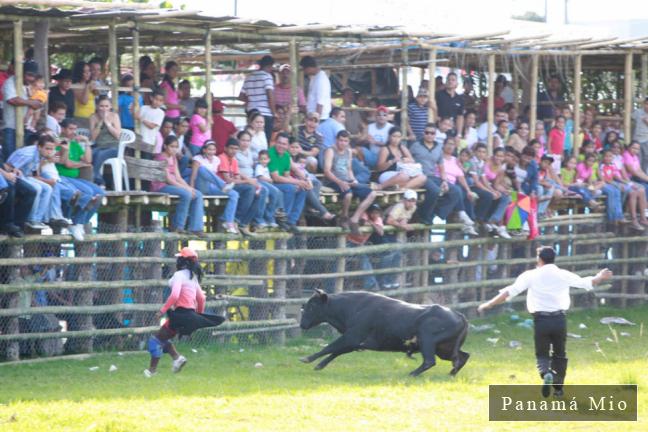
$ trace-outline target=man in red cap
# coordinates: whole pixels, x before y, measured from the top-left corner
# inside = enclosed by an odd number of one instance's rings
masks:
[[[214,99],[212,103],[212,138],[216,143],[217,150],[216,154],[218,155],[224,152],[225,144],[230,137],[236,137],[237,130],[234,124],[228,120],[224,118],[223,114],[225,106],[220,100]]]

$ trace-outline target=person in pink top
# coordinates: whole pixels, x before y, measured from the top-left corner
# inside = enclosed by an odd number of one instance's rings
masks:
[[[642,170],[640,160],[641,150],[640,143],[634,139],[626,148],[625,152],[623,154],[623,161],[625,168],[631,179],[634,182],[641,185],[645,190],[647,200],[648,198],[648,174]]]
[[[172,369],[174,373],[180,372],[187,362],[186,358],[178,353],[174,345],[170,341],[177,335],[190,335],[196,330],[207,327],[216,327],[225,321],[224,317],[204,313],[206,296],[200,286],[202,271],[196,252],[189,247],[185,247],[177,254],[176,271],[169,281],[171,292],[165,303],[155,316],[158,321],[165,313],[168,318],[157,332],[150,337],[148,343],[148,350],[151,356],[149,367],[144,370],[144,375],[149,378],[156,374],[158,364],[163,353],[167,353],[173,358]]]
[[[177,78],[179,66],[175,61],[168,61],[165,65],[165,73],[160,84],[160,89],[164,92],[165,96],[164,102],[166,109],[166,117],[174,120],[179,118],[181,114],[181,110],[184,108],[180,103],[178,92],[175,82]]]
[[[189,148],[193,156],[194,156],[200,153],[202,147],[206,141],[211,140],[211,130],[208,123],[207,116],[207,102],[203,99],[198,99],[195,104],[194,112],[190,120],[190,126],[191,136]]]

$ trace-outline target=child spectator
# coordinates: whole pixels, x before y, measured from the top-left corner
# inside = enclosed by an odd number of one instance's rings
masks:
[[[603,143],[601,138],[602,134],[602,127],[600,123],[599,122],[595,122],[592,127],[590,134],[590,139],[594,144],[595,150],[600,152],[603,148]]]
[[[572,118],[572,111],[568,106],[564,106],[561,111],[562,116],[565,118],[564,137],[563,148],[564,154],[562,155],[566,158],[572,154],[573,146],[574,122]]]
[[[560,170],[560,167],[564,151],[565,133],[565,124],[566,120],[564,116],[561,115],[556,117],[554,127],[550,130],[548,140],[548,153],[554,160],[552,167],[557,174]]]
[[[263,212],[262,210],[257,215],[255,231],[261,231],[268,227],[273,228],[277,228],[278,224],[276,223],[275,214],[278,209],[283,209],[283,195],[281,191],[274,186],[268,167],[270,162],[270,158],[267,150],[261,150],[258,155],[258,162],[255,167],[254,172],[254,177],[267,192],[268,199]]]
[[[63,102],[56,101],[54,102],[50,102],[49,107],[48,113],[46,121],[46,128],[51,130],[56,138],[61,135],[61,128],[60,124],[65,118],[67,108]]]
[[[619,189],[602,181],[599,181],[596,172],[598,165],[596,153],[587,153],[584,157],[584,161],[579,163],[576,168],[576,181],[586,185],[589,190],[595,194],[598,189],[606,196],[606,202],[607,220],[612,223],[618,224],[624,221],[624,217],[622,208],[621,193]]]
[[[193,155],[199,154],[201,148],[205,142],[211,139],[211,131],[207,119],[207,102],[203,99],[198,99],[195,104],[195,109],[190,121],[191,138],[189,145],[189,149]]]
[[[143,142],[150,145],[156,145],[157,137],[158,133],[163,121],[165,114],[161,107],[164,102],[164,94],[160,91],[155,90],[152,94],[150,100],[151,104],[141,106],[140,111],[134,115],[136,119],[140,120],[140,126],[139,133],[141,136]]]
[[[45,87],[44,77],[38,73],[35,77],[33,82],[27,87],[27,93],[30,100],[36,101],[40,102],[44,107],[47,103],[48,97],[48,92]],[[26,112],[24,121],[25,129],[33,133],[36,132],[43,108],[35,109],[28,107]]]
[[[508,121],[503,120],[497,123],[495,132],[493,136],[493,148],[505,147],[509,137]]]
[[[646,201],[645,192],[643,188],[633,183],[623,175],[623,172],[618,169],[613,160],[614,156],[611,150],[604,150],[603,154],[603,158],[599,168],[599,174],[602,180],[609,186],[615,187],[621,191],[622,197],[627,196],[627,209],[632,220],[630,227],[638,231],[645,231],[644,225],[648,225],[648,220],[645,215],[646,205]]]
[[[487,160],[487,156],[486,147],[482,144],[476,151],[479,160],[484,161],[483,169],[473,169],[473,175],[477,175],[481,177],[481,182],[484,190],[491,193],[497,202],[490,212],[485,227],[488,233],[494,235],[504,238],[511,238],[503,221],[506,209],[511,201],[511,195],[512,191],[510,184],[505,182],[504,162],[505,156],[504,148],[494,149],[491,158]],[[475,166],[481,166],[478,162]],[[481,196],[479,191],[475,191]]]
[[[577,170],[576,172],[577,161],[576,157],[570,155],[563,163],[560,175],[561,184],[570,191],[579,195],[587,206],[593,211],[598,211],[601,207],[594,198],[602,193],[600,190],[590,190],[582,180],[577,178]]]
[[[134,98],[131,91],[123,91],[119,92],[118,101],[118,105],[120,120],[123,128],[133,131],[135,130],[134,111]],[[134,79],[132,75],[127,74],[122,76],[120,86],[129,88],[133,86]],[[139,97],[139,107],[143,107],[143,99],[141,95]]]
[[[408,189],[405,190],[401,201],[389,208],[386,212],[386,224],[391,225],[400,230],[408,232],[414,229],[409,223],[417,208],[417,203],[418,195],[416,191]],[[381,257],[381,268],[398,268],[400,265],[402,254],[399,250],[388,252]],[[381,286],[385,289],[396,289],[401,286],[396,282],[397,274],[393,273],[382,276]],[[394,234],[384,237],[383,243],[395,243],[397,240]]]
[[[559,181],[559,177],[555,173],[552,166],[554,162],[553,157],[546,155],[541,158],[540,167],[538,173],[538,186],[537,190],[538,198],[538,218],[548,217],[549,215],[548,209],[552,199],[560,199],[563,195],[562,187]]]

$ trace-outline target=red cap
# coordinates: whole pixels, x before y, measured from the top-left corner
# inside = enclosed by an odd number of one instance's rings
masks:
[[[224,109],[226,105],[221,102],[220,100],[216,99],[215,98],[212,102],[212,111],[215,112],[220,111],[224,111]]]
[[[197,253],[191,248],[189,247],[183,247],[179,253],[175,254],[176,257],[181,257],[188,258],[197,259],[198,257]]]
[[[376,108],[377,113],[378,112],[390,113],[387,107],[383,105],[381,105]]]

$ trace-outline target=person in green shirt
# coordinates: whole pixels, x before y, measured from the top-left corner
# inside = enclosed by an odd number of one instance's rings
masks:
[[[280,132],[276,138],[275,145],[268,150],[270,161],[268,167],[274,186],[278,188],[282,193],[284,198],[284,209],[288,216],[288,223],[290,231],[296,231],[296,225],[302,213],[304,207],[307,191],[313,186],[303,176],[299,169],[293,169],[290,155],[288,151],[290,137],[286,132]]]
[[[71,119],[64,119],[61,123],[61,138],[57,150],[60,159],[56,166],[61,182],[80,192],[80,196],[71,210],[73,225],[68,229],[75,240],[82,241],[84,237],[85,227],[97,211],[105,194],[104,190],[92,182],[80,178],[80,168],[92,167],[92,152],[87,138],[77,134],[78,123]]]

